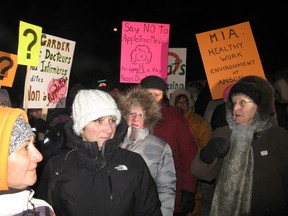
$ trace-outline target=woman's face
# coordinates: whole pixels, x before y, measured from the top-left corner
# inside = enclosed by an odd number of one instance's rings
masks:
[[[184,113],[188,111],[189,109],[189,101],[187,97],[185,96],[179,96],[181,97],[175,99],[177,99],[177,103],[176,101],[175,106],[184,112]]]
[[[236,124],[248,125],[253,123],[253,121],[257,111],[257,106],[253,101],[252,99],[245,95],[236,95],[232,97],[233,105],[233,117]]]
[[[133,106],[130,108],[130,112],[127,114],[126,119],[128,126],[130,126],[136,128],[144,128],[145,118],[146,118],[145,113],[145,111],[141,108],[143,107],[137,106]]]
[[[34,145],[34,137],[32,136],[27,140],[12,153],[8,158],[8,186],[11,188],[19,189],[23,189],[27,187],[27,186],[31,186],[35,183],[37,179],[37,175],[36,171],[37,163],[41,161],[44,157],[42,155]]]
[[[91,122],[87,125],[81,130],[82,139],[85,141],[91,142],[95,142],[95,140],[98,144],[99,148],[102,148],[103,143],[107,140],[111,139],[114,135],[116,130],[116,124],[117,118],[114,116],[105,116],[100,118],[99,118]]]

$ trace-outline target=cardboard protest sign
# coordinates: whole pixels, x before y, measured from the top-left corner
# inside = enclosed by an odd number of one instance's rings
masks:
[[[122,24],[121,55],[120,76],[120,83],[139,83],[145,77],[151,75],[155,75],[161,77],[166,80],[167,78],[168,51],[169,47],[169,37],[170,25],[168,24],[151,23],[137,22],[131,22],[123,21]]]
[[[14,80],[18,64],[17,57],[17,55],[5,52],[0,51],[0,86],[3,86],[12,87],[13,85]]]
[[[222,98],[224,89],[228,86],[236,82],[241,78],[248,75],[257,75],[265,78],[265,76],[260,59],[249,22],[245,22],[239,24],[206,32],[197,34],[196,35],[197,40],[200,51],[212,97],[214,100],[217,99]]]
[[[186,60],[187,48],[169,48],[168,59],[168,75],[167,82],[168,86],[167,97],[170,98],[170,96],[175,90],[180,89],[185,89],[186,79]]]
[[[70,72],[73,60],[73,56],[76,43],[73,41],[50,35],[43,33],[41,39],[41,45],[40,58],[37,67],[33,66],[28,68],[28,72],[26,76],[25,89],[25,96],[24,107],[26,107],[26,101],[29,108],[64,108],[66,105],[66,98],[68,91],[69,82],[70,78]]]
[[[19,30],[18,57],[18,64],[25,65],[33,66],[37,66],[39,61],[39,56],[41,39],[42,29],[41,27],[34,25],[21,21],[20,22]]]

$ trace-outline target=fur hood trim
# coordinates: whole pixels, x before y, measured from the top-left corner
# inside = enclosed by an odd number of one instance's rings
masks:
[[[159,121],[162,119],[161,106],[155,100],[151,94],[144,88],[140,86],[135,86],[128,90],[122,95],[119,94],[117,100],[119,109],[120,109],[122,115],[125,119],[130,110],[131,106],[139,106],[143,108],[146,112],[146,117],[144,123],[144,127],[146,127],[150,129],[148,130],[152,130],[157,123]]]

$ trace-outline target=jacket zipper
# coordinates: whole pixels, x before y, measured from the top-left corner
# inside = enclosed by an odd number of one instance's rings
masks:
[[[112,181],[111,176],[109,171],[109,177],[108,175],[109,180],[109,184],[110,194],[110,200],[113,201],[114,200],[113,193]]]

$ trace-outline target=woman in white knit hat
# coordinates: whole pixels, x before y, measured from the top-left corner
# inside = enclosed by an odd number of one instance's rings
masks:
[[[39,196],[49,202],[55,210],[57,216],[67,215],[72,216],[77,216],[81,215],[90,216],[123,216],[134,215],[153,216],[161,215],[160,204],[156,185],[144,160],[139,154],[130,151],[119,147],[127,131],[127,124],[125,120],[121,118],[120,112],[112,96],[105,92],[100,90],[89,90],[85,89],[79,91],[75,97],[72,107],[72,119],[66,123],[67,145],[71,147],[71,151],[67,153],[53,157],[48,162],[43,172],[37,191]]]
[[[28,118],[24,110],[16,108],[0,107],[0,216],[23,215],[34,215],[51,216],[55,215],[51,206],[43,200],[33,198],[35,192],[29,187],[36,183],[37,178],[36,169],[37,165],[43,158],[41,154],[34,145],[35,134],[33,133],[29,124],[28,123]]]

